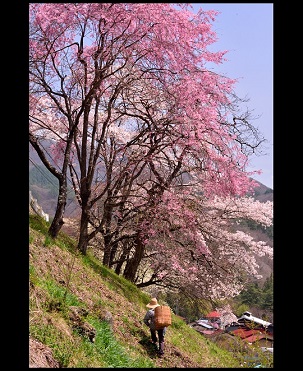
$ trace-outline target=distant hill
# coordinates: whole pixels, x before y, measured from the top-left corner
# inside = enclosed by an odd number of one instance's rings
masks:
[[[261,202],[272,201],[273,203],[273,189],[270,188],[266,186],[258,181],[256,181],[259,185],[259,186],[255,188],[255,192],[254,197],[255,199]]]

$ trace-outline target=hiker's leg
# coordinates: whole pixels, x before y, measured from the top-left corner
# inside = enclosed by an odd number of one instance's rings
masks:
[[[162,355],[164,354],[164,329],[160,329],[158,330],[159,346],[159,354]]]
[[[150,329],[151,337],[153,343],[157,343],[157,339],[156,332],[155,330]]]

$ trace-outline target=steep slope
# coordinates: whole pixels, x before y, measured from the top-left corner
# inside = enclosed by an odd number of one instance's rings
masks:
[[[30,339],[29,350],[31,367],[72,367],[128,367],[132,368],[171,367],[191,368],[224,367],[239,367],[241,356],[217,347],[216,345],[199,334],[179,318],[173,314],[173,324],[168,328],[165,344],[165,358],[157,358],[149,342],[149,332],[142,320],[146,311],[145,304],[149,301],[150,297],[130,283],[104,267],[93,257],[80,255],[75,252],[72,239],[62,233],[56,241],[50,240],[47,234],[47,223],[33,214],[30,218],[30,245],[29,249],[30,261]],[[74,314],[76,310],[84,314],[77,319]],[[93,342],[90,336],[93,331]]]

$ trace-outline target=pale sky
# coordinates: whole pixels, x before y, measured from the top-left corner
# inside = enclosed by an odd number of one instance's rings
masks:
[[[262,174],[252,177],[273,190],[273,18],[274,7],[273,3],[192,3],[195,11],[200,8],[204,10],[216,10],[221,12],[212,24],[218,38],[210,50],[216,51],[229,50],[225,57],[229,60],[216,67],[219,72],[231,78],[240,79],[235,86],[235,92],[240,97],[246,97],[250,99],[245,105],[252,113],[252,117],[259,117],[251,122],[257,127],[267,141],[266,148],[266,155],[251,158],[251,166],[248,170],[262,169]]]

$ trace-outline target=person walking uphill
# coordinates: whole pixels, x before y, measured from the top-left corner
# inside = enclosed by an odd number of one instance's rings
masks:
[[[157,345],[157,341],[159,341],[158,354],[159,357],[162,357],[164,353],[164,338],[166,331],[166,327],[156,330],[155,326],[154,317],[154,309],[159,306],[158,302],[156,298],[152,298],[150,302],[145,306],[150,309],[147,311],[143,321],[150,328],[151,338],[153,344]],[[158,334],[158,339],[157,337]]]

